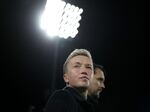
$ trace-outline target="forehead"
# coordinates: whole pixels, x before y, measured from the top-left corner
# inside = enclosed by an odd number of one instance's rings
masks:
[[[77,55],[79,56],[76,56],[70,59],[69,63],[75,64],[76,63],[88,64],[92,65],[92,61],[89,57],[81,55]]]
[[[94,75],[95,77],[99,77],[104,79],[105,78],[104,73],[100,68],[95,68],[95,74]]]

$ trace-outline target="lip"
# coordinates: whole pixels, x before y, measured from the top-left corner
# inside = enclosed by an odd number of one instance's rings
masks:
[[[89,80],[90,79],[86,76],[81,76],[80,79],[85,79]]]

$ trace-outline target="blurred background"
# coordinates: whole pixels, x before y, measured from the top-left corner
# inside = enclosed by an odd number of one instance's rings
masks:
[[[63,63],[71,51],[77,48],[84,48],[89,50],[93,57],[95,63],[103,65],[107,71],[106,82],[105,81],[106,88],[101,95],[98,110],[102,112],[124,112],[128,111],[137,112],[150,112],[149,104],[150,98],[149,93],[148,80],[149,79],[145,77],[144,64],[144,3],[135,1],[125,0],[67,0],[65,1],[75,5],[84,9],[80,23],[79,32],[74,39],[70,38],[66,39],[55,38],[51,39],[39,28],[39,19],[40,15],[44,9],[47,0],[3,0],[1,3],[1,28],[2,26],[1,35],[1,61],[0,59],[1,67],[1,94],[2,92],[1,99],[2,105],[1,112],[9,112],[13,111],[18,112],[41,112],[48,98],[54,90],[63,88],[65,85],[62,76],[63,76],[62,71]]]

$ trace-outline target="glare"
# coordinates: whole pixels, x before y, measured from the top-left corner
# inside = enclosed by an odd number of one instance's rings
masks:
[[[76,5],[72,5],[69,3],[67,3],[61,0],[47,0],[46,7],[45,5],[45,10],[44,10],[40,20],[40,25],[41,29],[45,31],[48,35],[48,36],[52,37],[59,36],[57,37],[68,39],[66,38],[70,37],[74,38],[78,33],[78,29],[80,25],[79,22],[81,19],[81,14],[83,13],[83,9],[75,6]]]

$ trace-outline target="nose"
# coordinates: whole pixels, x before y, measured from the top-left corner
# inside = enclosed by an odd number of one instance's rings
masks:
[[[81,74],[88,75],[88,72],[86,67],[84,66],[82,66],[81,69]]]
[[[103,82],[99,82],[98,85],[98,87],[104,89],[105,88],[105,84]]]
[[[105,84],[103,82],[102,84],[102,88],[105,88]]]

